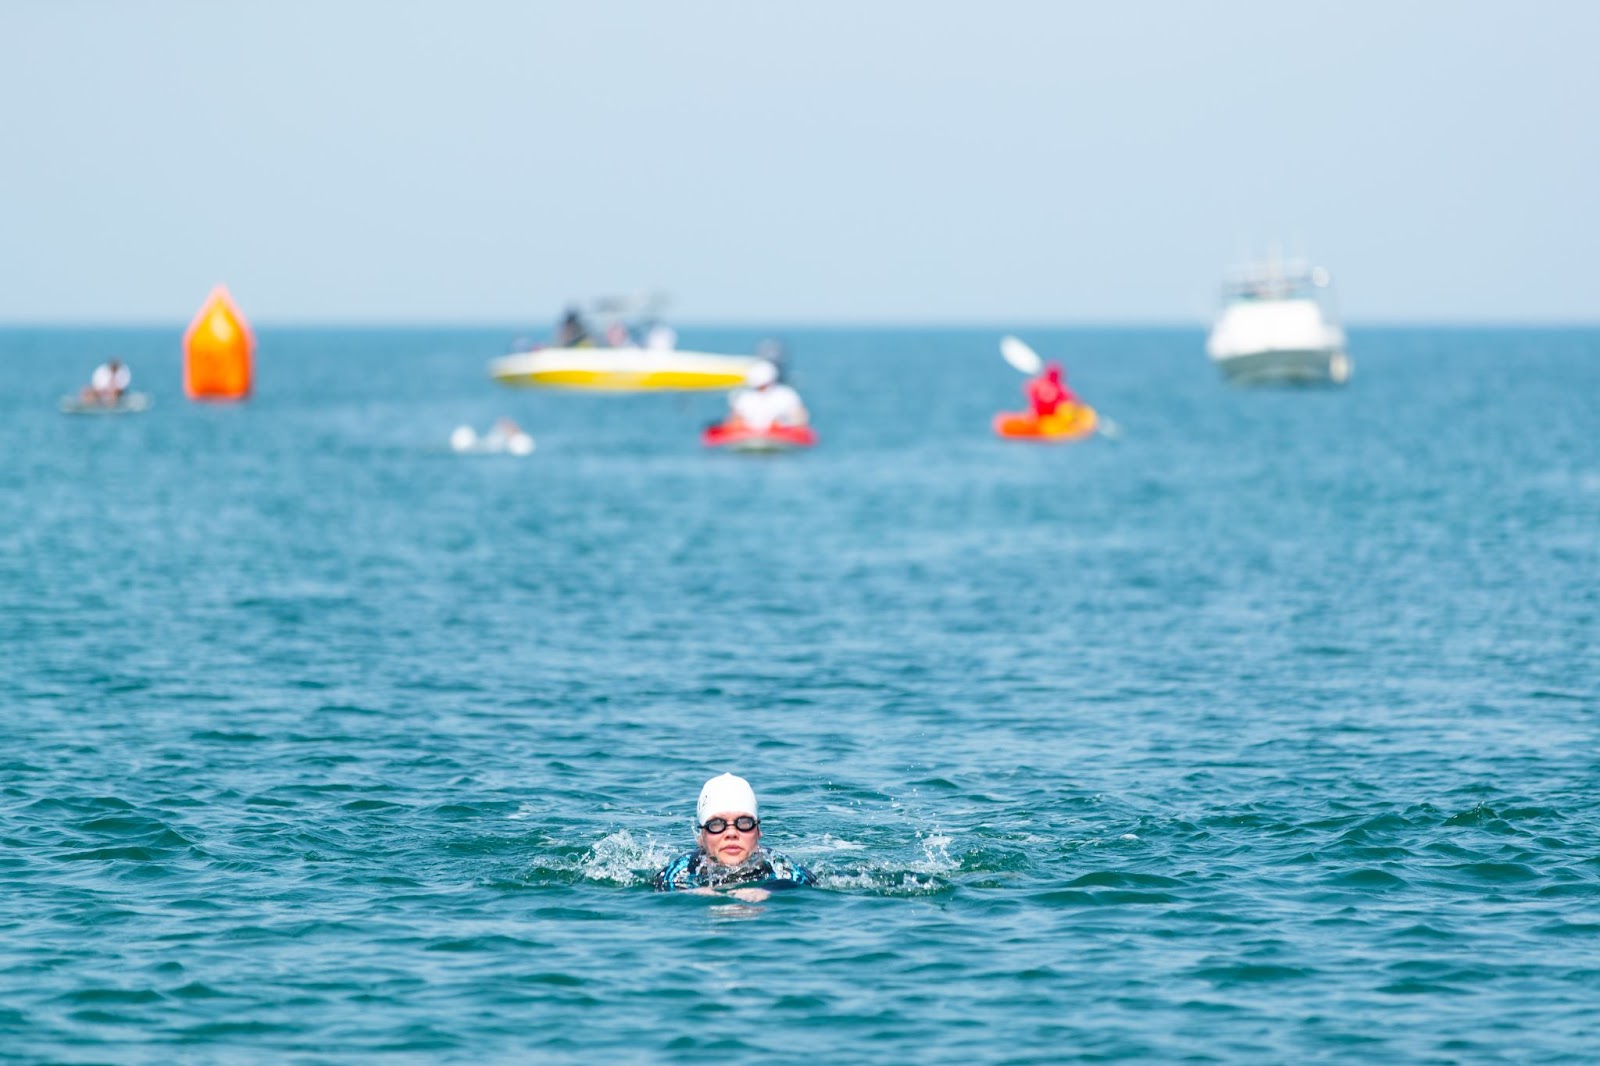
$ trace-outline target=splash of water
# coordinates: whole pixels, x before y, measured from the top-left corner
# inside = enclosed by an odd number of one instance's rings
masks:
[[[675,853],[667,846],[651,837],[637,841],[629,830],[623,829],[614,832],[601,839],[578,862],[578,872],[584,879],[605,883],[626,886],[651,882],[656,871],[666,864]]]

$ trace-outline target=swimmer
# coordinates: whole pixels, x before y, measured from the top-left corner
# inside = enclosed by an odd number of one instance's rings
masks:
[[[726,772],[706,782],[697,802],[698,848],[676,858],[657,874],[653,885],[657,891],[708,891],[721,888],[733,889],[737,897],[754,902],[767,898],[771,889],[815,884],[812,874],[785,855],[760,846],[761,832],[757,800],[748,781]]]

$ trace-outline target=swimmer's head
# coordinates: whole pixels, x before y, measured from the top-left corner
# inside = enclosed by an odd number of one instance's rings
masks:
[[[708,781],[702,789],[697,806],[697,816],[701,849],[716,862],[728,866],[738,866],[748,861],[758,848],[761,833],[757,802],[749,783],[742,778],[726,773]]]
[[[716,815],[732,815],[745,814],[759,818],[758,804],[752,788],[746,780],[730,773],[725,773],[706,782],[701,791],[697,805],[697,825],[703,825],[707,818]]]

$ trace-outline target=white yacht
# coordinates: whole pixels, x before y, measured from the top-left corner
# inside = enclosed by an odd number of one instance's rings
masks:
[[[1245,384],[1341,384],[1349,379],[1353,367],[1345,350],[1346,336],[1335,315],[1328,270],[1299,261],[1270,260],[1232,271],[1224,281],[1221,311],[1208,336],[1207,353],[1230,381]]]

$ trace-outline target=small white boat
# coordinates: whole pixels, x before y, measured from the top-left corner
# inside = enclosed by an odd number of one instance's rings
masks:
[[[1348,380],[1353,368],[1345,349],[1346,337],[1333,308],[1330,277],[1326,269],[1297,261],[1272,260],[1233,271],[1224,282],[1221,310],[1207,340],[1207,353],[1229,381],[1244,384],[1341,384]]]
[[[705,390],[725,391],[742,385],[751,369],[761,360],[755,356],[739,356],[669,349],[632,347],[550,347],[507,355],[490,362],[489,373],[495,381],[510,386],[538,387],[617,392]]]

